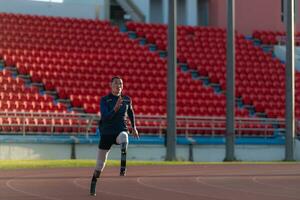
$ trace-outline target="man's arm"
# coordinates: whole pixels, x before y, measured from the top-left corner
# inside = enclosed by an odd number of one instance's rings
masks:
[[[113,109],[111,110],[109,110],[107,103],[105,98],[102,98],[100,103],[101,115],[101,119],[105,121],[106,120],[108,120],[112,119],[112,118],[118,110],[119,110],[123,100],[122,100],[121,96],[120,96],[115,105]]]
[[[132,102],[130,98],[130,103],[127,113],[131,123],[132,129],[132,134],[135,136],[133,137],[139,138],[138,132],[135,125],[135,117],[132,105]]]
[[[130,103],[128,108],[127,113],[131,123],[132,128],[135,128],[135,117],[134,112],[132,106],[132,102],[130,98]]]
[[[101,120],[106,121],[106,120],[110,120],[114,115],[115,113],[114,109],[110,110],[109,110],[106,100],[103,98],[102,97],[100,104],[101,116]]]

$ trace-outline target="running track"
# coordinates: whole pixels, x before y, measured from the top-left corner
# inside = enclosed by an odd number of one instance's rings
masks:
[[[89,168],[55,169],[0,170],[0,200],[85,200],[89,199],[114,200],[241,200],[293,200],[300,199],[300,164],[277,164],[263,165],[245,164],[241,165],[233,164],[227,164],[225,165],[205,165],[183,166],[158,166],[136,167],[129,167],[127,177],[118,177],[118,168],[114,167],[107,167],[97,187],[97,197],[89,196],[89,189],[90,179],[93,169]]]

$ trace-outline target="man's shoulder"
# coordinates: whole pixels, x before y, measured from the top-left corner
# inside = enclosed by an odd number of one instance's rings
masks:
[[[124,95],[122,96],[123,100],[127,101],[131,101],[131,100],[130,96],[126,95]]]
[[[131,99],[130,96],[126,95],[123,95],[121,96],[125,99]]]
[[[112,99],[110,94],[107,95],[102,97],[101,96],[101,101],[107,101]]]

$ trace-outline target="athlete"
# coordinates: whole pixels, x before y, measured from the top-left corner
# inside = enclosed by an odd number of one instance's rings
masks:
[[[126,156],[128,144],[128,128],[126,122],[126,117],[128,116],[130,120],[132,128],[132,133],[135,138],[139,138],[139,135],[135,125],[135,119],[131,98],[122,94],[123,86],[123,80],[119,77],[113,77],[111,80],[111,93],[106,96],[102,97],[100,102],[101,118],[100,123],[99,121],[100,139],[98,149],[96,166],[93,175],[91,182],[90,191],[90,195],[96,196],[96,188],[97,180],[100,176],[105,166],[108,154],[112,145],[115,144],[120,145],[121,149],[121,157],[120,172],[120,176],[126,176]]]

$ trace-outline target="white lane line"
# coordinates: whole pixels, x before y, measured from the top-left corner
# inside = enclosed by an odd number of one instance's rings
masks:
[[[45,195],[41,195],[34,193],[29,192],[18,189],[12,186],[12,181],[13,183],[14,179],[9,179],[11,180],[6,181],[6,186],[12,190],[26,195],[40,198],[44,199],[53,200],[63,200],[58,198],[46,196]]]
[[[300,197],[291,196],[287,195],[273,194],[262,192],[254,191],[250,191],[248,190],[235,188],[222,186],[213,184],[207,183],[203,177],[197,177],[196,181],[201,184],[204,185],[215,188],[223,189],[224,190],[237,191],[241,192],[254,194],[257,195],[269,196],[278,197],[282,197],[294,199],[300,199]],[[232,179],[232,177],[221,177],[223,178],[218,178],[221,179]],[[203,180],[200,180],[201,179]]]
[[[124,197],[133,199],[142,200],[147,200],[145,199],[133,196],[123,194],[115,193],[110,192],[97,189],[97,192],[104,193],[108,195],[111,195],[120,197]],[[75,178],[77,179],[73,179],[73,184],[74,184],[78,187],[83,189],[87,191],[88,194],[89,191],[89,187],[84,186],[79,183],[78,181],[82,180],[82,178]]]
[[[149,184],[144,183],[142,180],[143,178],[145,179],[146,177],[138,177],[136,180],[139,184],[144,186],[150,188],[158,190],[170,192],[174,193],[178,193],[182,194],[187,195],[198,197],[213,198],[211,199],[221,200],[225,200],[220,198],[219,198],[206,195],[200,195],[194,194],[187,192],[180,191],[166,188],[161,187]]]
[[[253,176],[252,181],[258,184],[263,185],[274,188],[287,189],[285,190],[295,191],[299,192],[299,187],[298,189],[293,187],[288,187],[281,185],[270,184],[262,182],[258,180],[258,177],[254,177]]]
[[[44,172],[38,172],[40,173],[29,174],[28,176],[28,174],[24,176],[19,176],[14,178],[8,179],[5,183],[8,188],[14,191],[24,194],[28,196],[38,197],[39,198],[51,200],[64,200],[59,198],[53,197],[52,197],[44,195],[40,195],[35,193],[29,192],[22,190],[18,189],[12,185],[14,180],[15,181],[16,181],[21,178],[31,177],[36,178],[38,179],[40,175],[44,175],[46,173]],[[57,175],[57,173],[47,173],[48,177],[50,177],[50,178],[52,177],[48,175]]]

